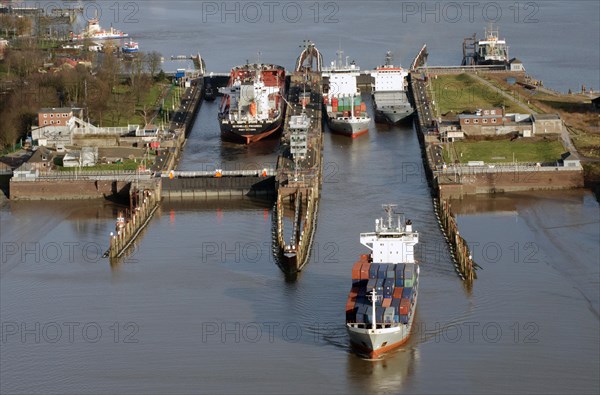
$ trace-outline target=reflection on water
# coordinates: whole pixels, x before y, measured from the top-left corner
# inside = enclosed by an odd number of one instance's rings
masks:
[[[406,345],[397,350],[390,352],[383,357],[377,360],[365,360],[349,352],[347,361],[348,377],[350,378],[354,392],[359,393],[396,393],[405,392],[411,381],[415,373],[415,364],[419,364],[419,352],[418,348],[408,345]]]

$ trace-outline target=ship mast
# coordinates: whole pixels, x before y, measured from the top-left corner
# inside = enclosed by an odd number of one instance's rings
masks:
[[[371,296],[372,306],[372,329],[375,330],[376,328],[376,303],[378,296],[375,288],[372,288],[370,296]]]

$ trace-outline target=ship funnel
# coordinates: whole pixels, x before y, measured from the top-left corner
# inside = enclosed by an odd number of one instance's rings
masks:
[[[412,222],[411,220],[407,220],[405,224],[405,231],[408,232],[412,232]]]

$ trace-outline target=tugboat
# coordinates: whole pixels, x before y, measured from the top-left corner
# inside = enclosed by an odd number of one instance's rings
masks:
[[[212,86],[210,82],[209,81],[205,87],[204,94],[204,100],[209,101],[213,101],[216,99],[216,95],[215,91]]]
[[[121,50],[123,51],[121,52],[128,54],[135,53],[139,52],[139,45],[138,43],[133,41],[130,39],[128,42],[124,43],[124,44]]]
[[[394,218],[396,205],[387,204],[383,207],[388,216],[385,222],[383,218],[375,220],[375,232],[361,233],[359,242],[371,250],[371,254],[363,254],[352,268],[352,287],[346,304],[346,325],[351,344],[359,353],[371,358],[375,358],[405,343],[409,338],[416,310],[418,291],[419,267],[414,258],[414,246],[418,243],[419,233],[412,230],[412,222],[404,219],[401,214]]]

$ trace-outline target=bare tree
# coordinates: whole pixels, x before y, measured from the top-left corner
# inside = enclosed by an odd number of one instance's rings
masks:
[[[151,78],[154,78],[156,73],[157,73],[161,65],[161,61],[162,57],[160,53],[156,51],[152,51],[145,55],[145,59],[147,66],[148,70],[150,73]]]

